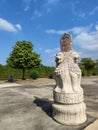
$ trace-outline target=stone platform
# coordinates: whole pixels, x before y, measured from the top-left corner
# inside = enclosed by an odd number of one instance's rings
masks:
[[[33,80],[26,80],[21,82],[20,80],[15,82],[16,85],[16,83],[19,85],[15,86],[12,82],[10,87],[10,85],[5,84],[7,85],[5,86],[2,84],[4,83],[0,84],[0,130],[98,130],[98,77],[94,78],[83,78],[82,81],[82,85],[81,85],[84,90],[84,99],[86,103],[87,111],[86,110],[87,117],[87,121],[81,125],[77,126],[70,126],[62,125],[53,120],[52,115],[52,105],[53,101],[52,96],[53,98],[52,91],[55,84],[55,81],[51,79],[40,79],[32,81]]]

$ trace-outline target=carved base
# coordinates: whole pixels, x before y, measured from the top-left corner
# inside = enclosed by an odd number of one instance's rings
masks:
[[[83,92],[77,92],[71,93],[57,92],[54,90],[53,91],[53,97],[55,102],[65,104],[74,104],[78,103],[83,102]]]
[[[80,104],[69,105],[55,104],[53,104],[53,118],[58,122],[62,124],[71,125],[78,125],[84,123],[86,120],[85,109],[86,111],[86,105],[83,103],[78,103]]]

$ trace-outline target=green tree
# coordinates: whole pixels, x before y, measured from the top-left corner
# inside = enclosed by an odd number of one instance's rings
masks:
[[[97,76],[98,74],[98,59],[96,59],[95,62],[96,65],[95,65]]]
[[[90,58],[82,58],[80,63],[79,64],[80,68],[85,68],[87,72],[87,76],[91,75],[90,74],[90,71],[94,69],[95,68],[95,64],[94,60],[93,60]]]
[[[34,68],[39,66],[41,61],[40,56],[40,55],[35,52],[31,52],[33,51],[33,44],[31,42],[27,41],[17,41],[15,45],[14,46],[12,51],[7,59],[7,64],[13,68],[22,69],[23,73],[22,75],[22,79],[25,79],[25,71],[28,67],[28,69]]]

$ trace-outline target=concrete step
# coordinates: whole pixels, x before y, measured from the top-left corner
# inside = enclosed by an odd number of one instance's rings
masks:
[[[84,129],[85,130],[98,130],[98,119]]]

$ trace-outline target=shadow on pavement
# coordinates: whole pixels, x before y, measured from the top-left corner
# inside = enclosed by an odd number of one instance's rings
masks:
[[[48,116],[52,118],[52,111],[53,113],[52,107],[53,101],[51,101],[47,98],[40,98],[35,96],[35,100],[32,102],[35,103],[38,107],[42,107],[41,108]],[[84,130],[84,128],[85,128],[90,124],[92,123],[97,119],[87,114],[87,118],[86,122],[85,122],[82,124],[75,126],[69,126],[65,125],[67,129],[68,127],[69,129],[67,130],[73,130],[71,129],[76,130]]]
[[[48,116],[52,118],[52,111],[53,113],[52,107],[52,103],[54,103],[47,98],[40,98],[35,96],[35,100],[32,102],[34,103],[38,106],[41,107],[41,108]]]

